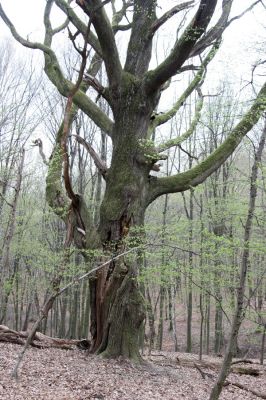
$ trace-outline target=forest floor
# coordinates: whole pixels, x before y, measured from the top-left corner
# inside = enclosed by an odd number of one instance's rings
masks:
[[[30,348],[25,355],[19,373],[18,382],[11,378],[10,374],[15,365],[20,346],[6,343],[0,343],[0,400],[83,400],[87,399],[112,400],[116,399],[123,400],[177,400],[181,399],[194,400],[207,400],[216,375],[218,370],[204,368],[204,372],[209,372],[213,376],[203,379],[199,370],[193,367],[181,366],[177,359],[188,357],[188,361],[197,361],[197,356],[183,353],[157,352],[152,352],[152,357],[146,356],[147,362],[141,366],[137,366],[123,360],[106,360],[96,356],[87,355],[86,352],[77,349],[73,350],[65,350],[50,348],[42,349]],[[261,393],[266,392],[266,367],[255,364],[261,373],[258,377],[235,374],[230,374],[229,378],[231,382],[237,382]],[[223,389],[221,400],[258,400],[258,396],[230,384]],[[203,356],[204,361],[212,363],[217,361],[222,362],[219,358]]]

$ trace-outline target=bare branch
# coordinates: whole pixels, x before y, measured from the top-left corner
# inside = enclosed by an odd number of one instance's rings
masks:
[[[92,77],[89,73],[85,73],[84,78],[83,80],[96,90],[99,94],[103,95],[105,90],[104,86],[93,76]]]
[[[194,156],[188,151],[181,146],[181,144],[179,144],[176,146],[190,158],[188,159],[196,159],[194,160],[198,161],[198,158],[195,156]]]
[[[39,150],[39,153],[45,165],[49,165],[49,164],[43,151],[43,144],[41,139],[39,138],[33,141],[33,145],[31,146],[38,146]]]
[[[168,149],[172,147],[179,146],[182,151],[186,152],[182,147],[181,149],[181,144],[191,136],[195,130],[196,127],[200,119],[202,107],[203,107],[203,97],[200,93],[200,96],[198,102],[196,106],[195,113],[194,117],[190,125],[189,129],[187,129],[187,131],[177,138],[171,139],[160,145],[155,150],[159,153]]]
[[[179,12],[185,9],[187,9],[193,6],[194,4],[194,0],[183,3],[182,3],[173,7],[173,8],[168,11],[161,17],[154,22],[151,27],[148,36],[151,38],[162,25],[168,21],[171,17],[175,15]]]
[[[120,26],[125,27],[131,28],[132,27],[132,23],[129,22],[127,16],[127,11],[129,7],[133,5],[133,2],[131,1],[123,1],[123,3],[121,9],[118,11],[117,12],[114,6],[113,8],[112,27],[115,34],[119,29],[120,31]],[[119,25],[119,24],[125,16],[128,22],[128,25]]]
[[[69,170],[69,158],[67,145],[67,141],[69,134],[71,123],[71,112],[73,101],[74,96],[78,91],[83,78],[87,60],[87,47],[88,43],[87,40],[91,25],[91,21],[90,20],[86,32],[84,36],[84,45],[82,51],[80,52],[82,59],[77,81],[70,92],[68,97],[64,115],[63,130],[61,141],[61,146],[63,157],[63,169],[65,185],[66,191],[74,206],[77,206],[77,198],[72,188],[71,180]]]
[[[23,38],[23,37],[19,35],[14,26],[3,10],[1,3],[0,4],[0,16],[5,23],[9,28],[14,38],[21,44],[25,47],[33,49],[38,49],[42,51],[46,54],[54,61],[58,64],[56,56],[52,49],[45,45],[41,43],[37,42],[32,42]]]
[[[177,73],[179,69],[190,56],[191,53],[198,40],[204,33],[215,11],[217,0],[201,0],[199,7],[194,17],[180,38],[176,42],[170,54],[155,70],[149,71],[146,75],[146,85],[148,93],[159,89],[161,85]]]
[[[200,68],[200,66],[196,66],[192,64],[188,64],[190,65],[185,65],[178,70],[178,74],[183,73],[181,72],[192,71],[198,71]]]
[[[130,23],[131,24],[121,25],[117,25],[113,26],[113,29],[116,31],[126,31],[132,28],[132,24]]]
[[[152,132],[156,127],[165,123],[175,116],[178,110],[179,110],[186,100],[197,87],[203,83],[204,78],[206,74],[206,70],[207,66],[211,61],[214,57],[219,47],[220,43],[218,41],[213,47],[204,60],[199,68],[199,70],[189,85],[182,94],[173,106],[168,112],[161,114],[155,117],[150,126],[149,131]]]
[[[65,97],[68,97],[74,85],[64,77],[56,56],[52,49],[48,46],[37,42],[31,42],[25,39],[18,34],[14,26],[6,15],[0,3],[0,16],[9,28],[14,38],[25,47],[33,49],[38,49],[44,52],[45,60],[45,71],[50,80],[56,87],[61,95]],[[98,125],[102,129],[108,134],[111,135],[113,123],[109,118],[86,94],[80,90],[78,90],[73,98],[74,103]],[[49,31],[49,23],[47,20],[46,35],[45,40],[49,43],[52,37],[52,32]]]
[[[222,39],[221,38],[223,33],[226,28],[233,1],[234,0],[223,0],[222,7],[222,12],[221,16],[215,26],[210,29],[196,44],[192,50],[189,57],[193,57],[200,54],[208,47],[212,45],[214,41]]]
[[[107,167],[106,163],[102,160],[100,158],[93,148],[86,140],[81,137],[77,135],[73,135],[71,136],[75,137],[78,142],[84,146],[92,158],[96,166],[100,172],[103,176],[104,178],[107,171]]]
[[[61,32],[62,31],[68,27],[69,23],[69,19],[67,17],[65,21],[66,22],[64,22],[59,26],[56,28],[54,28],[52,32],[53,32],[53,36],[54,35]]]
[[[238,15],[232,18],[228,21],[227,26],[228,26],[233,22],[238,19],[239,19],[244,16],[247,12],[251,11],[257,4],[262,4],[262,5],[264,4],[260,1],[262,0],[257,0],[241,13]]]
[[[98,266],[92,269],[88,272],[81,276],[75,279],[57,292],[56,297],[60,295],[66,291],[68,289],[74,285],[77,284],[99,270],[110,264],[110,262],[111,262],[124,256],[135,251],[142,249],[148,245],[141,245],[136,247],[135,247],[128,250],[115,256]]]
[[[77,0],[77,2],[84,11],[90,18],[97,34],[100,44],[102,51],[102,56],[106,69],[110,85],[114,86],[120,83],[122,72],[122,67],[120,62],[119,55],[116,45],[113,31],[109,20],[106,14],[103,6],[110,1],[106,1],[102,3],[99,0],[82,2],[84,1]]]
[[[13,208],[13,204],[12,204],[6,200],[6,198],[2,195],[4,194],[0,193],[0,196],[9,207]]]
[[[87,27],[87,25],[76,15],[74,11],[68,3],[64,0],[55,0],[56,5],[64,12],[76,29],[84,35],[85,35]],[[102,52],[101,47],[97,38],[94,33],[90,31],[89,33],[88,42],[99,55],[102,56]]]

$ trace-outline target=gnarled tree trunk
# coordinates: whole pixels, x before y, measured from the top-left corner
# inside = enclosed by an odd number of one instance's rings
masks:
[[[125,237],[129,236],[130,243],[131,230],[141,237],[140,231],[143,225],[145,210],[148,204],[147,197],[149,182],[149,173],[156,159],[150,158],[148,154],[150,150],[145,141],[151,112],[153,108],[152,104],[147,104],[146,116],[142,114],[136,105],[135,98],[136,94],[132,97],[135,83],[126,78],[119,106],[116,105],[115,111],[120,115],[120,122],[114,128],[113,136],[114,146],[111,166],[106,175],[106,189],[100,210],[100,218],[99,233],[104,251],[115,255],[123,250]],[[139,349],[139,332],[145,313],[143,298],[137,280],[139,264],[137,255],[135,260],[131,258],[125,258],[114,261],[103,271],[99,271],[95,280],[91,281],[91,287],[93,294],[91,308],[93,310],[91,332],[93,340],[92,350],[107,356],[122,356],[136,360],[140,360]],[[139,239],[134,237],[134,244]],[[145,101],[143,97],[142,108]]]

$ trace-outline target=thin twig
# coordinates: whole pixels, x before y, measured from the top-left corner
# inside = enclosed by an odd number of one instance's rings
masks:
[[[118,255],[113,257],[102,264],[94,268],[88,272],[81,276],[75,279],[63,288],[59,290],[56,297],[57,297],[60,295],[72,286],[79,283],[80,282],[89,276],[101,269],[107,265],[111,262],[136,250],[145,248],[148,245],[141,245],[136,247],[135,247],[128,250]]]

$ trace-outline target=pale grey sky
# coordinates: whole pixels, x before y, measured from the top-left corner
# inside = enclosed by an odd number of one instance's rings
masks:
[[[214,88],[218,85],[220,80],[227,79],[237,90],[250,80],[252,67],[259,59],[263,58],[265,51],[265,27],[266,13],[262,5],[257,5],[253,10],[245,15],[240,19],[232,23],[227,29],[224,35],[224,41],[217,55],[208,68],[208,88]],[[45,4],[45,0],[0,0],[3,7],[7,14],[15,25],[19,33],[33,41],[37,40],[41,41],[43,36],[43,12]],[[175,24],[175,16],[167,24],[160,29],[161,40],[165,43],[165,47],[171,47],[170,43],[174,41],[176,27]],[[26,49],[15,43],[4,23],[0,19],[0,39],[4,37],[11,41],[18,50],[19,54],[27,54],[36,57],[38,51]],[[232,12],[232,16],[238,15],[244,10],[252,4],[254,0],[234,0]],[[55,5],[53,9],[52,20],[55,27],[64,20],[64,15]],[[162,8],[161,12],[171,8],[181,0],[158,1]],[[259,70],[255,77],[259,84],[263,81],[259,75],[261,71]],[[159,59],[164,57],[164,52],[160,50]],[[64,43],[64,37],[62,32],[59,39]],[[163,48],[162,41],[159,46],[159,49]],[[167,100],[163,106],[168,107]],[[124,45],[124,40],[118,38]],[[166,96],[169,101],[171,96]]]
[[[252,67],[256,61],[265,55],[265,9],[260,5],[240,19],[233,23],[225,32],[223,44],[216,56],[208,68],[208,85],[203,87],[203,91],[208,91],[215,90],[221,80],[228,79],[232,86],[236,92],[244,87],[246,82],[250,80]],[[4,9],[16,27],[19,33],[33,41],[37,40],[41,41],[43,36],[43,12],[45,4],[45,0],[0,0]],[[0,40],[5,37],[12,42],[20,55],[32,56],[35,60],[38,52],[39,55],[38,60],[42,59],[39,51],[26,49],[15,42],[2,20],[0,20]],[[163,95],[162,100],[159,107],[161,111],[165,111],[173,104],[174,100],[179,93],[181,85],[185,83],[181,81],[180,85],[177,83],[173,89]],[[160,30],[160,34],[166,43],[174,40],[176,28],[175,16],[171,21]],[[254,0],[234,0],[234,4],[232,12],[232,16],[239,14],[251,4]],[[64,15],[54,6],[55,11],[53,15],[54,26],[56,26],[64,20]],[[166,10],[184,0],[161,0],[160,2]],[[250,98],[250,86],[241,91],[241,96],[243,100]],[[260,85],[263,79],[257,73],[256,80]],[[64,38],[63,33],[60,33],[60,39],[64,44]],[[261,47],[261,54],[257,51]],[[159,57],[163,58],[163,51]],[[160,50],[164,46],[159,46]],[[37,132],[36,137],[40,134]]]
[[[264,42],[265,48],[265,27],[266,13],[262,6],[258,5],[256,8],[234,23],[229,27],[224,35],[224,43],[216,58],[216,73],[219,69],[221,76],[226,70],[234,72],[237,76],[247,80],[252,65],[259,57],[256,47],[256,42]],[[43,11],[45,4],[45,0],[1,0],[2,5],[7,14],[14,23],[17,29],[24,37],[28,37],[32,40],[41,40],[43,35],[43,26],[42,22],[43,16]],[[233,7],[232,16],[238,14],[252,4],[253,0],[235,0]],[[53,20],[55,26],[61,22],[64,17],[55,5],[53,15]],[[10,33],[2,21],[0,19],[0,37],[10,37]],[[167,10],[180,1],[168,0],[161,2]],[[31,50],[25,50],[27,53]]]

